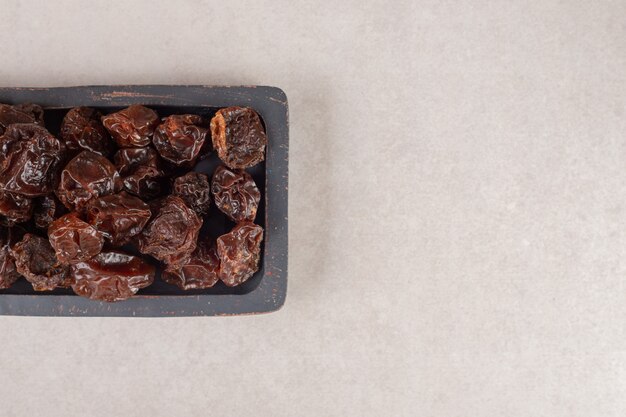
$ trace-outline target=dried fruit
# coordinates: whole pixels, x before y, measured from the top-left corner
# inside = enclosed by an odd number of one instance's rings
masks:
[[[173,195],[176,195],[180,197],[184,200],[188,207],[192,208],[197,214],[201,216],[207,213],[210,207],[210,187],[208,177],[206,174],[195,172],[190,172],[182,176],[175,179],[173,187]]]
[[[121,193],[102,197],[95,200],[90,203],[86,210],[88,221],[110,241],[112,245],[119,246],[128,242],[135,236],[141,232],[151,217],[151,212],[149,206],[140,199],[125,192]]]
[[[45,129],[35,124],[11,124],[0,138],[0,188],[5,191],[30,197],[46,195],[52,191],[56,183],[65,151],[65,146]]]
[[[47,230],[50,224],[56,219],[67,212],[66,208],[58,200],[53,194],[49,196],[39,197],[33,200],[34,202],[33,218],[37,227]]]
[[[31,218],[33,205],[32,204],[32,200],[22,195],[5,192],[0,191],[0,215],[4,216],[6,220],[6,224],[10,225],[27,221]]]
[[[30,116],[32,118],[32,122],[26,122],[29,123],[34,123],[43,127],[45,127],[44,120],[44,110],[40,105],[32,103],[22,103],[11,106],[15,109]]]
[[[228,286],[236,286],[248,280],[259,268],[264,230],[254,222],[262,195],[252,177],[243,170],[264,160],[267,140],[261,117],[251,108],[231,107],[219,110],[208,125],[201,116],[189,114],[173,115],[160,120],[155,110],[137,104],[103,117],[97,109],[85,107],[71,108],[62,120],[59,140],[44,128],[43,109],[36,105],[0,105],[0,289],[10,287],[22,273],[38,292],[71,286],[77,294],[97,300],[113,301],[127,299],[154,281],[155,269],[146,256],[132,255],[112,249],[130,243],[143,254],[152,256],[163,264],[162,279],[185,290],[209,288],[221,280]],[[237,226],[216,241],[199,237],[204,218],[211,209],[211,199]],[[196,163],[214,149],[225,166],[218,167],[211,178],[201,172],[189,172]],[[208,219],[207,229],[222,228],[223,216]],[[29,233],[14,224],[23,222],[29,231],[47,232],[45,237]]]
[[[156,151],[150,147],[142,148],[128,148],[120,149],[115,155],[115,163],[122,178],[124,189],[130,193],[145,199],[155,198],[161,191],[161,187],[160,180],[164,173],[160,166],[158,155]]]
[[[28,280],[36,291],[41,291],[52,290],[58,287],[66,280],[69,271],[67,266],[60,264],[55,256],[55,252],[47,239],[28,233],[26,233],[22,240],[14,245],[11,250],[11,254],[14,258],[17,271]]]
[[[234,227],[232,231],[217,238],[217,251],[220,261],[220,279],[228,286],[235,286],[244,282],[248,279],[258,270],[259,266],[261,243],[263,239],[263,228],[250,222],[243,222]]]
[[[62,203],[71,210],[82,210],[89,201],[105,195],[112,194],[121,189],[121,179],[113,164],[106,158],[90,151],[83,151],[71,160],[61,172],[61,179],[57,191],[57,196]]]
[[[80,219],[75,211],[61,217],[52,222],[48,230],[48,235],[50,243],[55,251],[57,259],[64,264],[73,264],[90,259],[101,252],[104,242],[104,236],[94,227]]]
[[[147,146],[150,142],[155,129],[159,123],[159,119],[156,112],[146,107],[139,105],[132,105],[132,106],[112,114],[102,117],[102,123],[120,147],[140,147]]]
[[[174,196],[168,196],[156,205],[152,219],[143,230],[139,236],[138,243],[140,251],[166,263],[171,263],[190,254],[195,250],[199,231],[203,221],[193,210],[188,207],[180,197]]]
[[[216,284],[219,280],[219,267],[220,263],[217,254],[215,245],[203,240],[198,242],[197,248],[190,256],[186,257],[174,265],[169,265],[162,274],[162,279],[166,282],[175,285],[184,290],[209,288]]]
[[[9,125],[17,123],[34,123],[44,127],[43,114],[43,110],[40,106],[33,104],[24,104],[16,105],[0,104],[0,134],[1,136]]]
[[[191,166],[197,158],[208,134],[208,129],[202,126],[203,122],[202,117],[195,115],[173,115],[164,119],[163,123],[158,126],[154,132],[153,143],[162,158],[177,165]]]
[[[212,178],[211,189],[215,201],[215,205],[232,220],[236,222],[240,222],[245,220],[254,221],[257,211],[260,199],[260,192],[251,176],[243,170],[231,170],[223,166],[219,166],[215,171]]]
[[[110,302],[124,300],[133,296],[140,289],[149,286],[154,281],[155,268],[138,257],[117,251],[106,251],[101,253],[89,260],[71,266],[71,273],[74,280],[72,287],[75,293],[81,296],[96,300],[100,300]]]
[[[113,144],[109,134],[100,121],[102,115],[97,110],[87,107],[77,107],[68,111],[64,118],[61,126],[60,135],[64,142],[68,150],[77,151],[88,150],[103,156],[109,155],[113,149]]]
[[[11,253],[10,247],[22,238],[23,233],[20,228],[6,227],[0,227],[0,289],[4,289],[8,288],[22,276],[17,271],[14,259]]]
[[[234,169],[251,167],[264,160],[265,147],[267,143],[266,134],[258,114],[250,108],[230,107],[219,110],[210,122],[213,147],[217,150],[219,158],[229,167]]]

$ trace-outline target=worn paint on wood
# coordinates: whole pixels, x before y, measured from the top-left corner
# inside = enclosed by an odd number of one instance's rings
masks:
[[[66,292],[47,294],[13,294],[0,290],[0,315],[58,316],[112,316],[145,317],[235,315],[265,313],[278,310],[285,301],[287,284],[288,232],[288,105],[285,93],[280,88],[261,86],[171,86],[161,85],[139,86],[95,86],[48,88],[0,88],[0,103],[37,103],[48,109],[63,109],[78,106],[88,106],[113,109],[136,104],[174,108],[182,114],[186,108],[218,108],[238,105],[252,107],[260,114],[266,127],[269,142],[265,164],[265,212],[264,221],[265,235],[262,268],[250,281],[254,286],[202,293],[152,294],[139,295],[130,300],[113,303],[93,301]]]

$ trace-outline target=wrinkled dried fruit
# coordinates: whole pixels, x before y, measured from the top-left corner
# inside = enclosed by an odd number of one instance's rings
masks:
[[[83,151],[71,160],[61,172],[61,179],[56,193],[60,201],[67,207],[72,210],[82,210],[89,201],[105,195],[112,194],[120,190],[121,186],[121,179],[113,164],[106,158],[90,151]]]
[[[52,195],[49,196],[39,197],[33,200],[34,204],[33,216],[36,226],[43,229],[47,229],[52,222],[67,212],[66,208],[60,202],[57,198]]]
[[[139,236],[138,243],[140,251],[166,263],[170,263],[192,253],[195,250],[199,231],[203,221],[193,210],[188,207],[180,197],[174,196],[168,196],[159,203],[153,212],[153,217]]]
[[[189,256],[180,261],[175,265],[169,265],[162,274],[162,279],[166,282],[175,285],[184,290],[209,288],[215,285],[219,279],[219,266],[220,264],[215,245],[203,240],[198,242],[196,250]]]
[[[17,271],[14,259],[11,253],[10,247],[20,240],[21,240],[23,233],[20,228],[4,227],[0,226],[0,289],[4,289],[8,288],[22,276]]]
[[[149,146],[144,148],[127,148],[121,149],[114,155],[115,163],[122,178],[124,189],[133,194],[145,199],[149,199],[158,195],[161,191],[160,179],[165,175],[160,166],[157,152]]]
[[[236,222],[240,222],[245,220],[254,221],[257,211],[260,199],[260,192],[251,176],[243,170],[231,170],[223,166],[219,166],[215,171],[212,178],[211,189],[215,201],[215,205],[232,220]]]
[[[154,145],[161,157],[177,165],[189,166],[193,164],[205,142],[206,137],[208,133],[208,129],[200,125],[203,123],[202,117],[195,115],[173,115],[164,119],[163,123],[158,126],[154,133],[153,141]]]
[[[87,107],[77,107],[68,111],[64,118],[61,126],[60,135],[68,149],[72,151],[77,151],[88,150],[101,155],[106,156],[112,152],[113,144],[107,131],[101,123],[101,114],[94,109]]]
[[[34,120],[31,122],[26,123],[34,123],[43,127],[45,127],[44,120],[44,110],[40,105],[32,103],[23,103],[19,104],[13,105],[13,108],[19,111],[29,115]]]
[[[55,255],[55,253],[48,240],[32,234],[26,233],[22,240],[14,245],[11,250],[11,254],[15,260],[15,264],[18,272],[28,280],[36,291],[41,291],[52,290],[58,287],[66,280],[69,271],[68,267],[59,263]]]
[[[55,251],[57,259],[64,264],[73,264],[90,259],[101,252],[104,242],[104,236],[92,226],[79,218],[77,212],[72,212],[61,217],[52,222],[48,230],[48,235],[50,243]]]
[[[173,115],[160,120],[155,110],[137,104],[103,117],[96,108],[74,107],[66,113],[60,127],[58,140],[44,128],[43,109],[36,105],[0,105],[0,289],[10,287],[21,274],[39,291],[71,286],[77,294],[97,300],[113,301],[126,299],[153,282],[156,269],[145,255],[132,255],[112,249],[128,244],[162,262],[162,280],[185,290],[209,288],[221,280],[228,286],[236,286],[251,278],[259,267],[264,230],[254,222],[262,195],[252,177],[243,170],[264,160],[267,140],[262,120],[254,110],[240,106],[220,109],[208,124],[201,116],[189,114]],[[205,217],[211,210],[211,199],[215,199],[217,208],[238,225],[216,240],[198,237]],[[217,168],[211,178],[201,172],[190,172],[200,159],[214,150],[225,165]],[[218,215],[215,219],[207,218],[207,229],[221,228],[225,218]],[[15,224],[23,223],[26,230],[48,233],[44,238],[30,233]]]
[[[2,190],[30,197],[45,195],[51,192],[54,188],[65,152],[65,146],[45,129],[35,124],[11,124],[0,138],[0,186]]]
[[[239,224],[228,233],[221,236],[217,239],[217,251],[220,261],[220,279],[228,286],[235,286],[244,282],[252,276],[259,268],[260,251],[263,238],[263,228],[250,222],[244,222]]]
[[[132,105],[132,106],[112,114],[102,117],[102,123],[120,147],[140,147],[147,146],[150,142],[155,129],[159,123],[159,119],[156,112],[146,107],[139,105]]]
[[[74,280],[72,287],[75,293],[81,296],[96,300],[100,300],[110,302],[124,300],[133,296],[140,289],[149,286],[154,281],[155,268],[138,257],[117,251],[106,251],[101,253],[89,260],[71,266],[71,273]]]
[[[190,172],[185,175],[177,178],[174,182],[173,189],[173,195],[176,195],[180,197],[184,200],[188,207],[192,208],[196,213],[202,216],[207,213],[210,207],[210,188],[208,176],[204,174],[196,172]]]
[[[0,191],[0,215],[4,216],[7,225],[11,225],[15,223],[19,223],[27,221],[31,218],[33,205],[32,200],[19,194],[14,194]]]
[[[0,134],[1,136],[9,125],[17,123],[34,123],[44,127],[43,114],[43,110],[40,106],[33,104],[26,104],[14,105],[0,104]]]
[[[265,147],[267,142],[266,134],[258,114],[250,108],[230,107],[219,110],[210,122],[211,133],[213,146],[216,150],[220,159],[229,167],[233,169],[250,167],[264,160]]]
[[[130,241],[130,239],[140,233],[151,217],[151,212],[149,206],[140,199],[125,192],[121,193],[102,197],[95,200],[90,203],[86,210],[88,221],[98,230],[115,246],[120,246]]]

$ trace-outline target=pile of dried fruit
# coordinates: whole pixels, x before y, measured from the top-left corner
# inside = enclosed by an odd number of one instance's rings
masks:
[[[16,105],[0,104],[0,289],[7,288],[23,276],[38,292],[71,287],[76,294],[97,300],[114,301],[127,299],[153,283],[155,275],[154,261],[147,261],[146,255],[163,264],[162,279],[183,289],[210,288],[220,280],[229,286],[240,285],[258,271],[263,229],[254,223],[261,195],[252,177],[243,170],[264,160],[267,140],[260,118],[251,108],[232,107],[219,110],[209,123],[200,116],[185,114],[160,118],[154,110],[137,104],[104,116],[94,109],[83,107],[72,108],[64,117],[58,139],[44,127],[44,109],[34,104]],[[199,233],[211,203],[236,224],[231,231],[213,240]],[[193,169],[197,161],[210,152],[213,147],[224,165],[218,167],[211,178]]]

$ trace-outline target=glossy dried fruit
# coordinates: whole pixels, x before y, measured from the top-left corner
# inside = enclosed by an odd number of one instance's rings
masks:
[[[263,228],[253,224],[260,201],[260,192],[250,175],[240,169],[254,165],[264,159],[267,140],[261,119],[252,109],[239,107],[222,108],[211,121],[210,129],[200,116],[185,114],[166,117],[161,121],[153,110],[137,105],[103,117],[94,109],[79,106],[67,112],[60,128],[60,141],[43,128],[43,110],[37,105],[0,105],[0,289],[10,285],[23,273],[37,291],[72,286],[77,293],[95,299],[111,301],[128,298],[153,281],[155,269],[141,257],[104,249],[105,240],[110,247],[133,243],[143,253],[150,255],[164,263],[163,279],[183,289],[198,289],[211,287],[220,279],[230,286],[238,285],[250,278],[259,267]],[[216,242],[198,238],[203,216],[210,210],[211,198],[216,198],[218,208],[238,225]],[[210,153],[214,145],[225,165],[216,169],[211,182],[205,174],[187,171],[202,155]],[[12,229],[1,226],[29,220],[28,230],[47,229],[48,239],[30,234],[6,240],[3,231]],[[115,165],[108,160],[119,144],[120,148],[114,157]],[[67,215],[66,207],[74,211]]]
[[[243,222],[234,227],[232,231],[217,238],[217,251],[220,261],[220,279],[228,286],[235,286],[244,282],[248,279],[259,269],[260,251],[263,238],[263,228],[250,222]]]
[[[124,189],[133,194],[145,199],[151,199],[158,195],[161,191],[160,179],[165,175],[161,168],[157,152],[149,146],[143,148],[128,148],[120,149],[115,155],[114,159],[117,167],[122,178]]]
[[[0,191],[0,215],[4,216],[6,224],[10,225],[27,221],[31,218],[33,207],[32,201],[30,198],[17,194]]]
[[[220,159],[229,167],[234,169],[251,167],[264,160],[265,147],[267,142],[266,134],[258,114],[250,108],[230,107],[219,110],[210,122],[211,133],[213,146],[216,150]]]
[[[33,200],[34,203],[33,216],[36,226],[43,229],[47,229],[52,222],[67,212],[66,208],[60,202],[57,198],[52,195],[49,196],[39,197]]]
[[[132,238],[140,233],[150,219],[151,213],[149,206],[140,199],[125,192],[121,193],[102,197],[95,200],[89,204],[86,211],[88,221],[98,230],[115,246],[119,246],[129,242]]]
[[[220,264],[215,245],[203,240],[198,242],[196,250],[189,256],[180,261],[174,265],[169,265],[162,274],[162,279],[166,282],[175,285],[184,290],[209,288],[215,285],[219,280],[219,266]]]
[[[68,150],[75,151],[89,150],[95,153],[105,156],[109,155],[113,149],[113,144],[107,131],[101,123],[101,113],[92,108],[86,107],[77,107],[68,111],[63,120],[61,126],[60,135],[64,142]]]
[[[166,263],[171,263],[177,259],[181,259],[195,251],[199,231],[203,221],[193,210],[188,207],[180,197],[174,196],[168,196],[159,203],[153,211],[153,217],[139,236],[138,243],[140,251]]]
[[[67,207],[72,210],[82,210],[89,201],[105,195],[116,193],[121,189],[121,180],[115,166],[106,158],[90,151],[83,151],[71,160],[61,172],[61,179],[56,194],[60,201]]]
[[[232,220],[236,222],[240,222],[245,220],[254,221],[257,211],[260,199],[260,193],[254,181],[250,175],[242,170],[231,170],[223,166],[219,166],[215,171],[212,178],[211,189],[215,201],[215,205]]]
[[[55,251],[51,246],[48,240],[32,234],[27,233],[20,242],[16,243],[11,249],[11,253],[15,261],[17,271],[28,280],[36,291],[41,291],[52,290],[58,287],[67,280],[67,276],[69,271],[68,267],[59,263],[55,255]]]
[[[76,294],[95,300],[100,300],[109,302],[125,300],[133,296],[140,289],[149,286],[154,280],[155,268],[138,257],[117,251],[107,251],[101,253],[89,260],[71,266],[71,273],[74,280],[72,287]]]
[[[208,129],[202,126],[203,120],[200,116],[194,115],[173,115],[166,118],[156,129],[154,133],[153,142],[155,147],[163,159],[178,165],[190,166],[195,162],[206,139],[208,133]]]
[[[65,152],[65,146],[44,128],[34,124],[11,124],[0,138],[0,188],[5,191],[31,197],[45,195],[51,192],[54,188]]]
[[[0,134],[1,136],[9,125],[17,123],[34,123],[44,127],[43,114],[43,110],[40,106],[33,104],[24,104],[16,105],[0,104]]]
[[[50,243],[55,251],[57,259],[64,264],[73,264],[90,259],[101,252],[104,242],[104,236],[96,228],[80,219],[75,211],[61,217],[52,222],[48,230],[48,235]]]
[[[11,246],[21,239],[23,232],[17,228],[0,226],[0,289],[4,289],[8,288],[20,278],[21,276],[17,270],[14,259],[11,253]]]
[[[132,106],[112,114],[102,117],[102,123],[120,147],[140,147],[147,146],[150,142],[155,129],[159,123],[159,119],[157,113],[151,109],[140,105],[132,105]]]
[[[207,213],[210,207],[210,186],[208,178],[206,174],[195,172],[190,172],[185,175],[177,178],[174,182],[173,189],[173,194],[179,196],[184,200],[188,207],[192,208],[196,213],[202,216]]]

